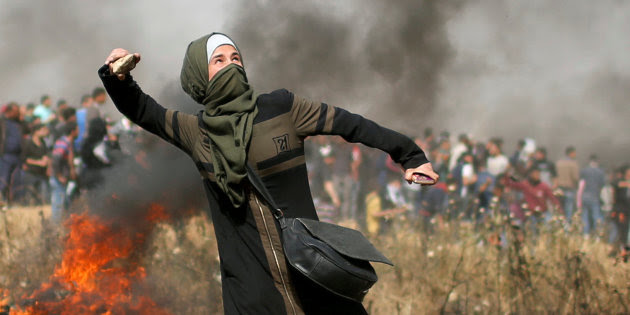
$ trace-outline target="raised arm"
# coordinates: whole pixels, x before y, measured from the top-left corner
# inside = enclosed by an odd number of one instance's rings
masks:
[[[106,90],[112,99],[117,109],[124,115],[139,126],[173,144],[184,151],[190,154],[196,138],[198,134],[195,132],[197,124],[197,118],[196,116],[165,108],[159,104],[150,96],[144,93],[129,73],[116,75],[112,73],[111,65],[114,61],[127,55],[127,51],[123,49],[114,49],[104,64],[98,71],[99,76],[103,83]],[[140,59],[140,54],[134,54],[137,63]]]

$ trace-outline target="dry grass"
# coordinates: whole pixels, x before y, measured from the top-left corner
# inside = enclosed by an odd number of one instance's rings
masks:
[[[427,237],[410,226],[402,226],[397,233],[376,240],[377,246],[384,249],[396,264],[395,268],[378,268],[381,279],[364,303],[373,314],[433,314],[437,313],[462,314],[628,314],[630,297],[630,265],[607,256],[608,246],[597,240],[588,240],[574,232],[566,232],[559,226],[551,226],[546,230],[540,231],[537,242],[530,236],[523,237],[521,230],[499,221],[478,228],[465,224],[451,224],[450,228]]]
[[[556,226],[540,231],[537,242],[530,236],[522,237],[519,231],[499,219],[482,227],[451,223],[449,227],[428,236],[412,225],[399,221],[393,233],[373,239],[375,245],[382,250],[396,263],[396,267],[376,266],[381,279],[367,296],[364,304],[371,314],[524,314],[541,313],[574,314],[630,314],[630,264],[607,257],[607,246],[596,239],[587,239]],[[178,223],[158,225],[144,258],[147,269],[147,282],[152,297],[167,309],[176,314],[216,314],[222,311],[218,257],[212,224],[205,215],[198,215]],[[28,294],[47,281],[60,258],[62,247],[59,229],[51,228],[47,220],[50,209],[25,208],[0,213],[0,288],[8,288],[11,303],[18,303],[24,294]],[[501,236],[502,242],[497,242],[497,236]]]

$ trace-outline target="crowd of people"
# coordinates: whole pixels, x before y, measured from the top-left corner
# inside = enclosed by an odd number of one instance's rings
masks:
[[[401,217],[417,221],[427,231],[443,227],[446,221],[456,219],[480,225],[496,214],[506,214],[513,224],[536,226],[560,219],[567,226],[578,223],[587,237],[605,232],[610,243],[617,247],[625,246],[629,239],[628,217],[630,213],[630,164],[605,170],[600,167],[596,155],[590,155],[587,165],[579,165],[575,146],[567,146],[563,157],[553,160],[549,159],[545,148],[537,145],[533,139],[521,139],[512,155],[504,153],[502,138],[493,138],[487,141],[477,141],[462,133],[455,142],[447,131],[437,135],[428,127],[422,136],[414,140],[425,151],[442,180],[434,186],[409,185],[401,180],[402,170],[383,152],[347,142],[340,138],[319,136],[308,140],[306,147],[311,189],[320,219],[337,222],[344,221],[358,224],[374,235],[387,231],[393,219]],[[81,105],[74,107],[59,99],[53,109],[51,97],[43,94],[38,105],[9,103],[1,108],[0,131],[0,206],[52,204],[52,220],[59,222],[70,201],[83,191],[97,186],[103,179],[103,171],[112,165],[122,155],[119,141],[120,135],[133,135],[136,131],[126,119],[111,121],[102,111],[108,96],[103,88],[95,88],[92,92],[81,97]]]
[[[80,195],[82,191],[97,186],[103,179],[103,170],[111,166],[120,156],[119,136],[123,134],[134,132],[126,119],[111,121],[103,111],[103,105],[108,98],[104,89],[99,87],[81,97],[79,106],[72,106],[63,99],[58,100],[55,107],[50,96],[44,94],[37,105],[31,103],[24,105],[13,102],[3,105],[0,112],[0,205],[3,210],[16,206],[50,204],[52,209],[52,221],[59,222],[72,200]]]
[[[307,157],[312,191],[322,220],[356,222],[372,234],[384,233],[395,218],[416,219],[420,226],[428,231],[444,227],[447,220],[458,220],[478,226],[500,214],[505,215],[511,224],[535,233],[539,227],[552,221],[561,222],[563,227],[577,226],[586,237],[604,237],[616,249],[622,249],[628,242],[628,217],[630,213],[630,164],[605,170],[600,166],[596,155],[591,155],[586,166],[578,163],[578,150],[572,146],[566,147],[564,156],[553,160],[548,157],[546,149],[530,138],[519,140],[513,154],[504,153],[502,138],[493,138],[487,141],[477,141],[463,133],[454,141],[449,133],[434,134],[431,128],[427,128],[422,136],[414,140],[425,151],[441,178],[439,183],[433,186],[409,185],[400,179],[403,171],[385,154],[357,144],[347,143],[340,138],[318,137],[309,142]]]

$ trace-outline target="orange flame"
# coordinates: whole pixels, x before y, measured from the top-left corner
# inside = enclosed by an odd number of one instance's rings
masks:
[[[154,204],[145,218],[149,224],[140,228],[116,224],[88,214],[73,215],[64,223],[69,230],[61,263],[57,266],[49,283],[45,283],[27,299],[32,304],[22,309],[12,310],[10,314],[138,314],[170,314],[161,308],[149,297],[135,294],[134,290],[141,286],[146,275],[145,268],[140,265],[140,252],[154,223],[169,218],[163,206]]]
[[[149,212],[146,217],[147,221],[154,223],[162,221],[169,219],[169,216],[165,209],[165,207],[159,204],[155,203],[152,203],[149,209]]]

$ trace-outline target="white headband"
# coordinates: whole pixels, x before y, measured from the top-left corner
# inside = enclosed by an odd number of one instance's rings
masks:
[[[206,48],[207,48],[207,52],[208,62],[209,63],[213,53],[219,46],[226,45],[230,45],[234,47],[238,50],[232,40],[226,36],[222,34],[214,34],[208,38]]]

